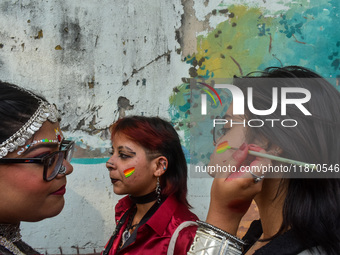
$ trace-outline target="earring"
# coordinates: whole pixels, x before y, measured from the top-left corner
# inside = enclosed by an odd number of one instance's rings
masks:
[[[157,179],[156,190],[155,190],[157,194],[157,203],[160,203],[161,201],[161,188],[159,178],[158,176]]]
[[[163,168],[164,172],[166,169],[165,165]]]

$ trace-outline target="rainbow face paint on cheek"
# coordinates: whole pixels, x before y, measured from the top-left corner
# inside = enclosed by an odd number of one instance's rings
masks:
[[[216,151],[217,155],[218,154],[222,153],[231,148],[228,143],[228,141],[223,141],[225,142],[220,142],[222,143],[218,144]]]
[[[136,168],[133,167],[129,168],[123,171],[126,178],[130,177],[135,171],[135,169]]]

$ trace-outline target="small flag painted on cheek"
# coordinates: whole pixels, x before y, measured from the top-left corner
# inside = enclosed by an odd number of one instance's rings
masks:
[[[133,167],[129,168],[123,171],[126,178],[130,177],[135,171],[135,169],[136,168]]]
[[[225,141],[219,144],[218,145],[216,151],[216,153],[220,154],[221,153],[222,153],[231,148],[228,143],[228,141]]]

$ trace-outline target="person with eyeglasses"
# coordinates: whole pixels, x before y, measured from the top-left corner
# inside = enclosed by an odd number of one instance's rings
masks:
[[[58,111],[54,105],[50,104],[43,98],[29,91],[12,84],[0,81],[0,203],[0,254],[13,254],[17,255],[24,254],[40,254],[20,239],[20,221],[35,222],[58,215],[62,210],[65,202],[64,197],[66,190],[66,175],[72,173],[73,168],[70,162],[74,149],[74,142],[64,139],[59,124],[60,119]]]
[[[211,187],[211,199],[206,221],[199,224],[197,232],[189,254],[194,255],[240,254],[251,255],[340,255],[340,136],[338,135],[340,123],[340,92],[324,78],[310,70],[299,66],[287,66],[285,67],[270,67],[261,72],[254,72],[244,77],[234,79],[233,85],[247,97],[248,108],[241,114],[234,111],[237,97],[233,95],[232,103],[226,112],[221,113],[225,122],[213,130],[213,140],[215,148],[210,158],[209,166],[217,165],[233,167],[237,171],[216,174]],[[235,237],[241,220],[253,200],[257,204],[260,219],[254,219],[242,240]],[[296,91],[290,92],[286,99],[284,91]],[[311,113],[308,114],[300,109],[307,109]],[[275,91],[281,91],[281,96],[277,92],[275,101]],[[304,102],[296,105],[292,102],[301,102]],[[283,123],[282,119],[291,120]],[[287,110],[282,114],[283,109]]]

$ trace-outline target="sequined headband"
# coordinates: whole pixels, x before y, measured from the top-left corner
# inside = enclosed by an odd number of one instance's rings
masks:
[[[58,111],[55,106],[41,100],[40,99],[40,104],[38,108],[28,121],[15,133],[5,141],[0,144],[0,159],[6,156],[9,152],[13,152],[19,147],[25,145],[28,140],[37,132],[45,121],[48,120],[54,123],[58,121],[59,115]]]

